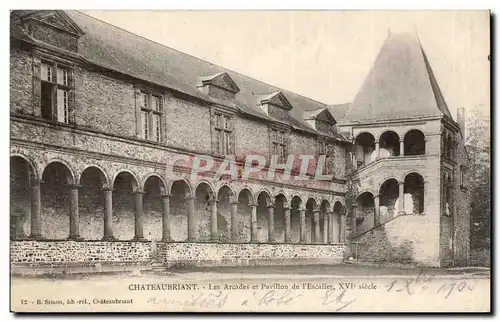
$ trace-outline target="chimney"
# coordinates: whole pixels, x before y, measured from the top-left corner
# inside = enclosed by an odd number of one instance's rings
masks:
[[[457,109],[457,123],[459,124],[461,133],[462,133],[462,137],[465,138],[465,132],[466,134],[465,127],[465,111],[463,107],[461,107]]]

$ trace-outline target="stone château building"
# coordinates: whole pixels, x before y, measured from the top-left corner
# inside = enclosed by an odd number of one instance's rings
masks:
[[[353,103],[330,106],[264,83],[145,39],[76,11],[13,11],[11,17],[10,73],[11,173],[11,261],[14,273],[35,265],[39,271],[59,269],[77,271],[84,266],[102,270],[133,266],[149,267],[153,261],[166,265],[247,265],[337,263],[352,252],[350,243],[368,236],[381,236],[392,248],[404,243],[411,244],[411,260],[431,266],[457,265],[467,260],[469,245],[469,205],[466,174],[468,161],[463,142],[464,112],[454,122],[416,35],[398,34],[389,35]],[[324,155],[327,163],[324,170],[332,180],[294,180],[283,180],[281,172],[271,181],[262,172],[245,180],[225,177],[215,180],[212,172],[192,179],[189,162],[174,162],[178,156],[192,157],[199,154],[212,156],[220,163],[226,155],[234,155],[240,169],[246,154],[279,155],[281,162],[286,155]],[[166,168],[174,163],[175,181],[165,175]]]

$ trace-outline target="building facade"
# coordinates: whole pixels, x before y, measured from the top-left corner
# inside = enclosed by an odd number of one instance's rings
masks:
[[[467,160],[461,131],[465,126],[451,117],[421,46],[415,37],[389,36],[357,97],[349,104],[330,106],[272,86],[158,44],[75,11],[13,11],[11,17],[10,75],[11,171],[11,263],[15,272],[34,267],[40,271],[56,269],[78,271],[83,266],[101,270],[153,265],[249,265],[339,263],[352,252],[351,243],[376,235],[393,245],[411,243],[411,261],[433,266],[454,265],[468,258],[468,227]],[[290,179],[279,169],[269,178],[270,163],[266,161],[263,170],[246,177],[241,173],[247,155],[274,156],[283,164],[288,156],[310,155],[327,160],[323,171],[331,180],[314,180],[314,167],[307,168],[305,181],[298,178],[300,163],[293,163]],[[214,169],[193,176],[192,167],[200,154],[214,158]],[[234,156],[238,177],[215,173],[227,156]],[[371,247],[366,240],[360,247]]]

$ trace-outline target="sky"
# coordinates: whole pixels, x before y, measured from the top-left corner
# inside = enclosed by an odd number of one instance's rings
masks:
[[[489,115],[490,68],[488,59],[489,51],[489,13],[484,11],[272,11],[84,11],[85,13],[149,39],[254,78],[327,104],[352,102],[389,32],[416,31],[454,118],[458,107],[464,107],[468,114],[473,111]]]

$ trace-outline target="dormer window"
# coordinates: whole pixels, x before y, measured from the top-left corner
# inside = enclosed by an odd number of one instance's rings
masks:
[[[273,93],[264,95],[260,95],[258,99],[258,104],[265,113],[272,116],[277,117],[278,119],[294,107],[291,104],[282,92],[275,92]]]
[[[198,84],[198,88],[202,91],[208,96],[221,101],[232,101],[235,99],[235,95],[241,90],[239,88],[230,76],[225,72],[212,75],[204,76],[200,77]]]

